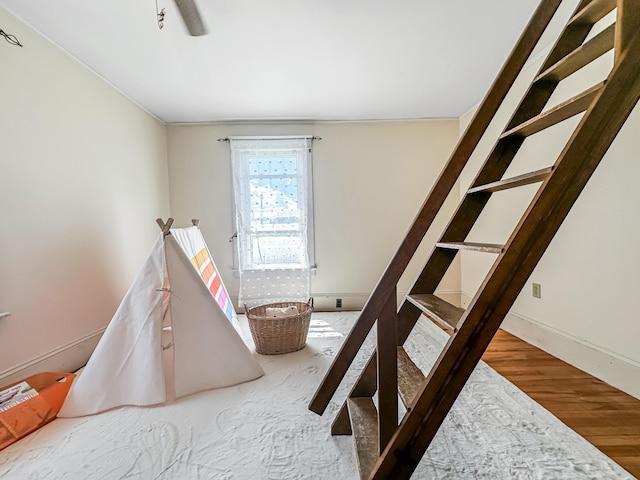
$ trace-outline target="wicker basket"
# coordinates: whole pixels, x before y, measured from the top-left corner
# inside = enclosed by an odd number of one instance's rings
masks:
[[[309,299],[308,303],[298,302],[284,302],[267,304],[249,308],[245,307],[246,314],[252,336],[254,340],[257,353],[267,355],[283,354],[299,350],[305,347],[313,306],[313,299]],[[296,305],[298,314],[281,317],[266,317],[266,308],[284,308]]]

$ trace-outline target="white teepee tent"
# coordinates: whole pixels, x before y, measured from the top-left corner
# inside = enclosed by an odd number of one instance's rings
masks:
[[[172,218],[166,224],[157,220],[163,229],[141,269],[104,333],[88,363],[75,381],[58,416],[71,417],[93,414],[124,405],[155,405],[204,390],[229,386],[259,378],[264,373],[239,334],[239,326],[230,300],[201,234],[197,226],[181,229],[170,229]]]

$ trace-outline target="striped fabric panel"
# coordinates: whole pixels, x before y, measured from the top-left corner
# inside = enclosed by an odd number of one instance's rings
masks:
[[[232,323],[236,321],[235,313],[232,302],[229,298],[221,278],[219,274],[216,270],[215,263],[212,258],[200,230],[196,227],[172,229],[172,233],[175,239],[191,262],[216,301],[227,317]]]
[[[220,277],[215,269],[207,248],[203,247],[191,260],[194,265],[200,274],[203,281],[229,319],[233,321],[233,306],[226,293]]]

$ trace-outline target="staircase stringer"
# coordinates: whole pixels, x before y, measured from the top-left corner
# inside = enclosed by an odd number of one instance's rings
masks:
[[[418,397],[378,461],[370,478],[379,480],[409,478],[512,305],[579,195],[640,98],[640,31],[636,33],[622,52],[598,97],[587,111],[556,162],[553,175],[543,182],[534,199],[463,316],[460,328],[451,338],[428,376]]]
[[[524,142],[524,138],[517,137],[498,140],[470,187],[482,185],[501,178]],[[492,195],[488,193],[483,195],[466,196],[458,207],[441,237],[440,241],[452,241],[461,240],[466,237]],[[410,289],[409,294],[433,294],[458,252],[434,248],[421,272]],[[518,125],[541,113],[560,80],[531,84],[507,123],[505,131]],[[574,50],[582,44],[592,28],[592,24],[567,25],[554,43],[547,58],[536,74],[537,76],[555,63],[557,58],[561,58]],[[348,397],[372,397],[377,390],[376,352],[374,351],[351,391]],[[399,310],[399,345],[403,345],[415,324],[423,312],[405,299]],[[332,435],[351,434],[346,399],[332,425]],[[580,12],[590,0],[583,0],[574,11]],[[466,218],[465,222],[459,221],[463,214]],[[496,83],[501,79],[498,75]],[[358,323],[363,321],[361,316]],[[498,105],[493,112],[497,112]]]
[[[562,0],[543,0],[538,7],[491,87],[426,199],[398,249],[388,265],[363,308],[359,317],[327,372],[309,404],[310,410],[322,415],[383,308],[386,300],[397,284],[456,182],[459,176],[526,62]]]

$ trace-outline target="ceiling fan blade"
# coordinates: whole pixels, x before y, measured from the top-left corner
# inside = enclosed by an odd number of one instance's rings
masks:
[[[207,29],[194,0],[174,0],[178,8],[190,35],[197,36],[205,35],[207,33]]]

